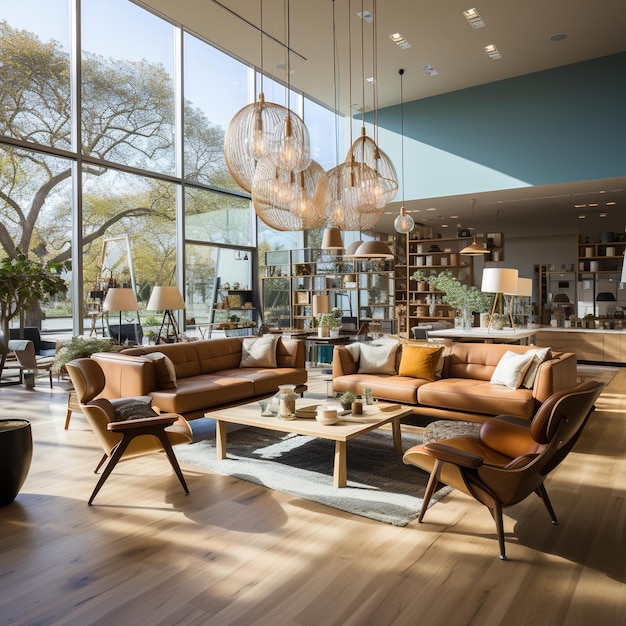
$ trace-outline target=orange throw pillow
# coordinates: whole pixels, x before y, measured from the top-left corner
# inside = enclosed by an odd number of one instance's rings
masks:
[[[441,356],[443,348],[438,348],[413,345],[403,345],[401,359],[398,375],[424,379],[430,381],[435,381],[437,365]]]

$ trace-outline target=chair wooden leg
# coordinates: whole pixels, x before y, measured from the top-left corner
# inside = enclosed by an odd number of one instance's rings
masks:
[[[95,472],[97,474],[99,470],[109,457],[109,455],[105,454],[104,454],[100,461],[94,470],[94,474]]]
[[[95,497],[119,460],[131,441],[134,437],[134,435],[128,436],[124,434],[123,438],[115,448],[101,476],[88,501],[88,505],[91,505]]]
[[[183,487],[186,494],[188,495],[189,491],[185,480],[176,457],[166,433],[161,431],[158,436],[159,440],[160,440],[167,455],[171,465],[175,472],[180,482]]]
[[[67,410],[64,428],[66,430],[68,430],[70,424],[71,414],[72,416],[72,411],[69,407]]]
[[[441,468],[443,463],[440,459],[437,459],[432,471],[425,491],[421,509],[418,518],[418,522],[421,523],[431,498],[439,481],[439,477],[441,472]]]
[[[503,524],[503,520],[502,507],[500,503],[496,501],[493,509],[489,509],[495,522],[496,526],[497,534],[500,550],[500,557],[502,561],[507,559],[505,551],[505,541]]]
[[[92,493],[88,503],[90,505],[130,443],[137,436],[153,435],[157,437],[161,443],[168,458],[186,494],[190,494],[188,488],[178,462],[166,433],[161,426],[156,429],[152,428],[145,428],[138,432],[123,432],[122,439],[114,449],[108,462],[97,484]],[[106,454],[96,468],[96,472],[107,458]]]
[[[536,489],[535,493],[541,498],[549,513],[553,524],[559,524],[553,508],[546,489],[544,484],[542,484]]]

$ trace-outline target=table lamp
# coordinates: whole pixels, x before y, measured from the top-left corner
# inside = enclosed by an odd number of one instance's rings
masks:
[[[122,322],[122,311],[138,311],[138,303],[133,289],[124,287],[115,287],[108,290],[103,303],[103,311],[119,311],[118,343],[121,345]]]
[[[488,331],[492,325],[493,316],[499,306],[501,314],[506,308],[506,303],[504,294],[511,294],[517,292],[518,282],[518,270],[507,268],[483,268],[481,291],[495,294],[494,300],[491,311]],[[514,324],[511,313],[509,310],[509,318],[514,329]]]
[[[179,329],[172,311],[177,310],[182,310],[186,308],[184,300],[177,286],[155,286],[152,291],[147,307],[148,310],[164,311],[163,318],[157,340],[158,344],[163,336],[163,329],[165,328],[164,342],[177,342],[179,335]]]

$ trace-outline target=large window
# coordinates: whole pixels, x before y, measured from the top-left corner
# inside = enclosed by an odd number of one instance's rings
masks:
[[[258,72],[129,0],[80,0],[80,39],[70,31],[75,0],[0,0],[0,255],[16,256],[18,248],[43,261],[73,259],[76,276],[68,275],[68,299],[56,302],[31,323],[43,323],[43,329],[90,331],[83,312],[91,305],[86,296],[107,279],[136,286],[140,307],[145,306],[154,285],[179,284],[189,301],[188,317],[209,318],[218,280],[248,286],[258,299],[257,274],[266,250],[303,247],[303,233],[278,233],[256,220],[249,198],[232,179],[225,164],[223,149],[226,130],[235,113],[257,98],[262,84],[266,100],[289,106],[309,123],[314,157],[325,169],[334,162],[334,126],[332,113],[292,92],[288,101],[285,84],[269,79],[262,80]],[[72,143],[74,128],[78,130],[78,147]],[[81,50],[73,50],[72,42],[81,41]],[[245,314],[255,317],[249,306]],[[257,243],[261,254],[255,257]]]
[[[84,154],[138,168],[171,174],[175,174],[175,80],[174,27],[125,0],[84,0],[82,4],[82,148]]]

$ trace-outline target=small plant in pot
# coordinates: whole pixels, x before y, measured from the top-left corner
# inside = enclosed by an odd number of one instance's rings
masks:
[[[357,397],[356,394],[350,391],[346,391],[340,396],[339,400],[341,405],[344,410],[350,410],[354,401]]]

